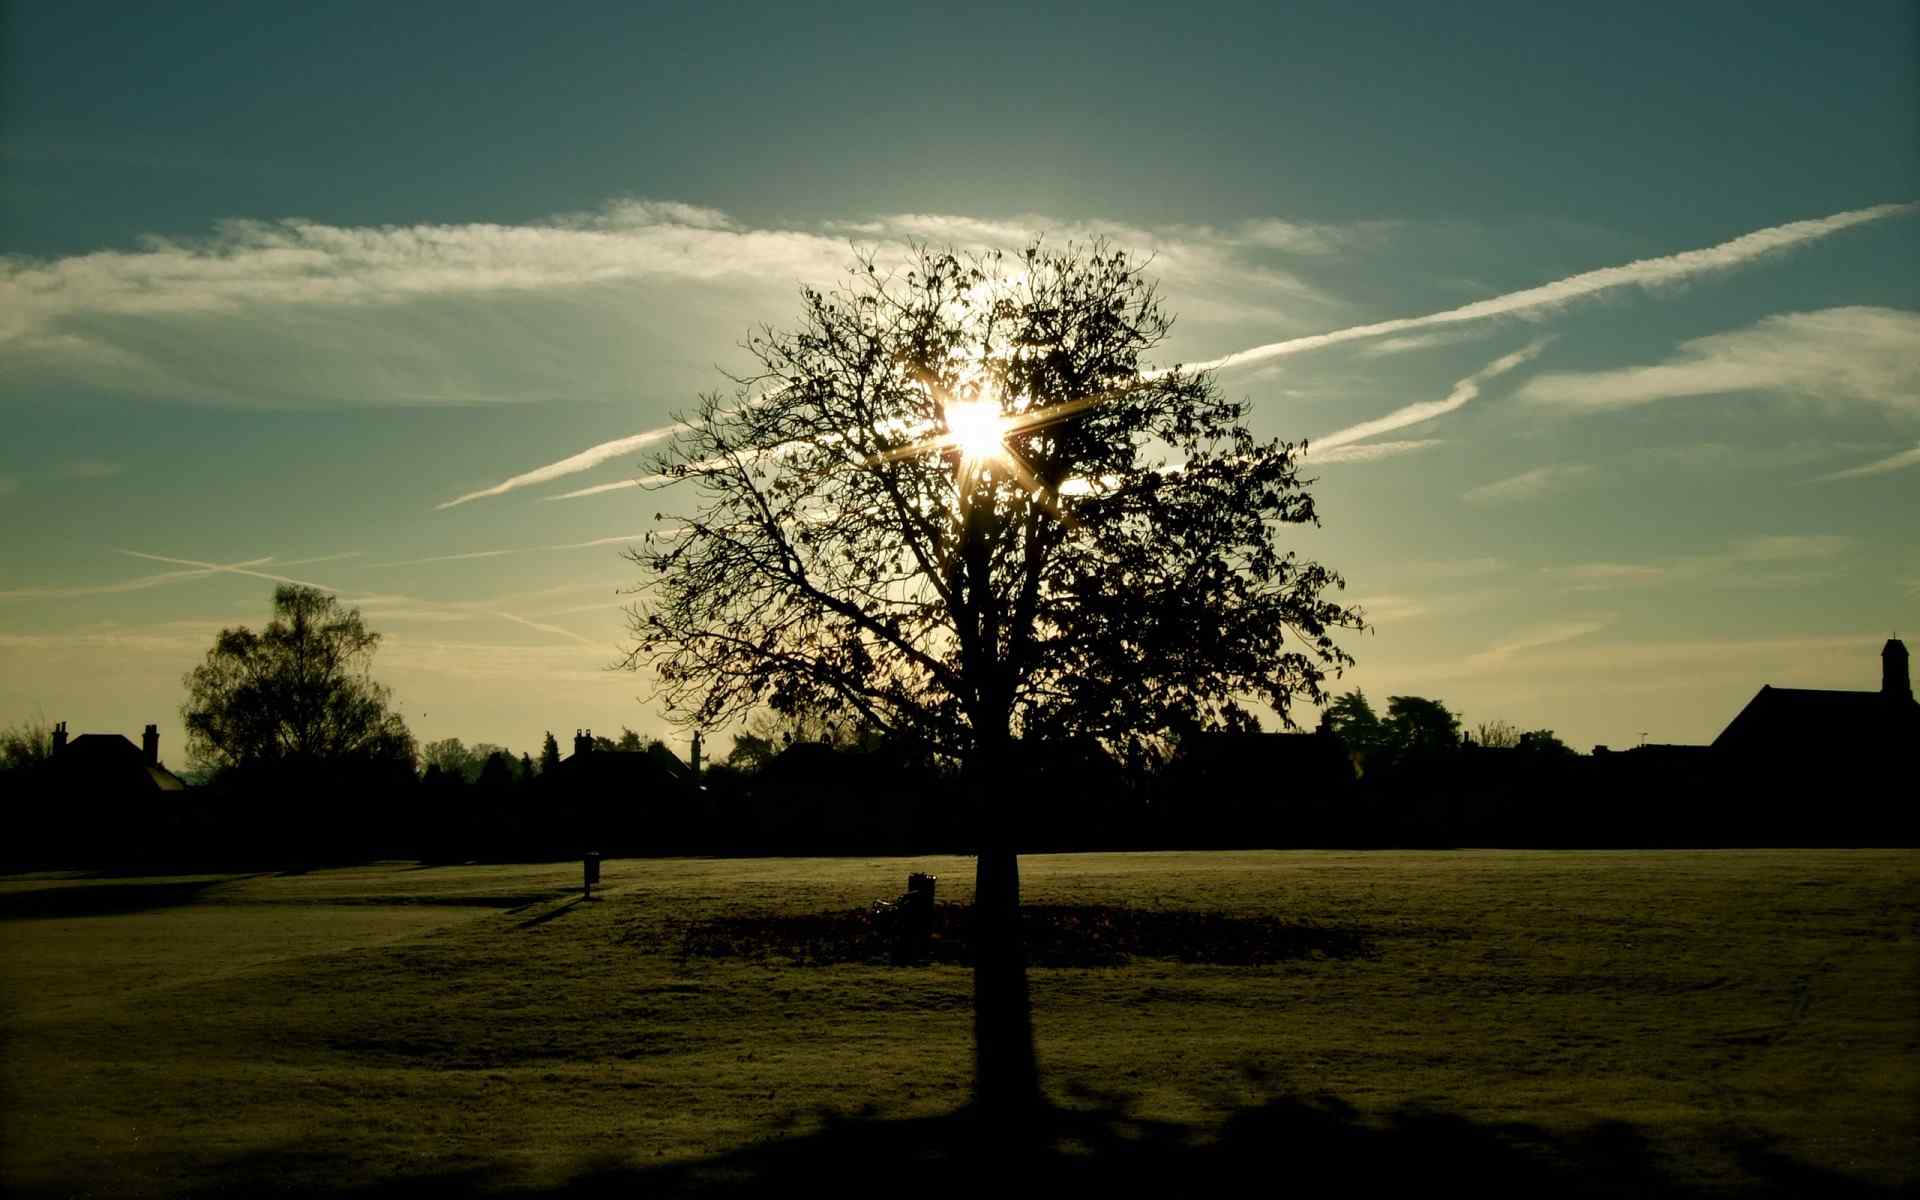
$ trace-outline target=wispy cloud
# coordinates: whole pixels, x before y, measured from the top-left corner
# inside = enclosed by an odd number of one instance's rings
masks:
[[[1197,370],[1239,367],[1348,342],[1501,317],[1526,315],[1556,309],[1580,299],[1628,287],[1651,288],[1728,270],[1865,223],[1914,213],[1920,204],[1905,203],[1881,205],[1762,229],[1710,247],[1580,273],[1561,280],[1421,316],[1382,321],[1268,343],[1189,366]]]
[[[1518,393],[1529,401],[1583,412],[1637,406],[1663,399],[1753,392],[1793,394],[1827,402],[1872,405],[1920,415],[1920,313],[1877,307],[1844,307],[1771,316],[1747,328],[1687,341],[1664,364],[1589,372],[1548,372],[1531,379]]]
[[[1472,488],[1462,494],[1462,501],[1474,505],[1495,505],[1539,498],[1560,490],[1592,474],[1593,467],[1582,464],[1549,464],[1510,477]]]
[[[846,255],[839,238],[800,231],[758,231],[739,228],[722,214],[685,205],[622,200],[595,214],[570,215],[521,226],[486,224],[344,227],[303,220],[223,222],[206,240],[149,237],[139,251],[101,251],[52,261],[7,259],[0,266],[0,343],[29,336],[70,315],[141,316],[171,313],[223,313],[263,304],[379,305],[436,296],[574,287],[656,275],[706,281],[729,276],[816,278],[839,271]]]
[[[1355,598],[1353,604],[1361,609],[1368,621],[1376,624],[1404,621],[1429,614],[1432,608],[1427,598],[1401,594],[1383,594]]]
[[[1152,256],[1157,277],[1186,325],[1258,323],[1283,329],[1321,323],[1342,304],[1270,261],[1276,231],[1266,227],[1144,226],[1038,217],[1012,222],[934,214],[896,214],[850,224],[750,227],[714,210],[673,203],[622,200],[597,211],[513,225],[487,223],[342,226],[300,219],[224,221],[204,238],[147,237],[137,249],[106,249],[57,259],[0,258],[0,347],[9,351],[8,378],[37,383],[80,379],[126,392],[254,406],[353,397],[357,403],[523,400],[552,394],[555,374],[564,374],[574,395],[615,396],[641,365],[657,386],[680,387],[733,348],[733,328],[720,337],[717,322],[774,304],[800,283],[827,284],[845,272],[849,236],[873,251],[883,268],[905,262],[916,241],[935,240],[973,251],[1021,244],[1040,230],[1059,241],[1100,236]],[[1330,226],[1294,226],[1283,240],[1295,251],[1330,249],[1365,237]],[[293,382],[258,370],[262,342],[300,353],[312,366]],[[581,353],[632,318],[650,330],[592,356]],[[256,351],[245,355],[208,354],[205,346],[230,340]],[[183,353],[171,332],[191,320],[195,354]],[[510,353],[499,344],[508,330],[517,335]]]
[[[1822,482],[1869,477],[1900,470],[1920,464],[1920,444],[1909,449],[1870,463],[1816,477],[1808,482]]]
[[[1603,561],[1541,568],[1541,574],[1549,579],[1567,583],[1576,591],[1598,590],[1658,581],[1668,575],[1668,568],[1651,564],[1620,563]]]
[[[124,465],[97,459],[78,459],[65,461],[54,465],[49,471],[51,477],[62,480],[98,480],[113,477],[122,473]]]
[[[1723,561],[1734,564],[1771,564],[1834,559],[1847,551],[1854,545],[1854,539],[1847,535],[1815,534],[1795,534],[1791,535],[1760,535],[1736,539],[1724,553],[1695,560],[1706,562]]]
[[[1481,577],[1505,571],[1508,567],[1507,561],[1497,556],[1477,556],[1459,559],[1417,561],[1406,564],[1406,568],[1409,572],[1425,578],[1438,579],[1457,579]]]
[[[1444,399],[1407,405],[1384,416],[1344,428],[1310,441],[1310,447],[1333,448],[1434,419],[1458,410],[1477,398],[1483,384],[1533,359],[1551,342],[1552,338],[1541,338],[1518,350],[1496,359],[1474,374],[1456,382]]]
[[[1314,465],[1368,462],[1414,453],[1444,444],[1443,439],[1421,439],[1338,446],[1328,448],[1317,442],[1310,444],[1305,457]]]
[[[1567,585],[1572,591],[1594,591],[1659,583],[1739,580],[1775,582],[1796,582],[1819,575],[1778,575],[1779,568],[1820,566],[1821,573],[1831,571],[1830,563],[1846,554],[1856,543],[1849,535],[1797,534],[1793,535],[1756,535],[1733,540],[1724,550],[1676,557],[1659,562],[1633,563],[1606,561],[1540,567],[1541,576]]]
[[[1480,668],[1498,665],[1515,656],[1525,652],[1578,639],[1609,627],[1616,619],[1613,614],[1599,614],[1594,616],[1539,624],[1517,630],[1467,660],[1468,668]]]

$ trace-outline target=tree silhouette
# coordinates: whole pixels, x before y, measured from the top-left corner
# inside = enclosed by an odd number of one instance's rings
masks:
[[[1521,733],[1515,744],[1515,749],[1547,758],[1563,759],[1573,757],[1576,753],[1568,746],[1550,729],[1539,729]]]
[[[1208,375],[1144,363],[1172,326],[1138,261],[1103,245],[1052,251],[1036,243],[1018,255],[969,258],[922,248],[901,273],[863,257],[837,291],[804,290],[798,328],[753,334],[745,347],[759,364],[732,396],[706,395],[653,469],[699,499],[631,555],[644,572],[625,665],[651,673],[669,717],[689,728],[722,728],[765,706],[783,714],[844,712],[875,733],[963,767],[976,822],[976,1099],[986,1109],[1008,1112],[1039,1097],[1018,935],[1020,815],[1038,801],[1006,785],[1014,743],[1092,738],[1135,759],[1161,753],[1192,731],[1256,728],[1255,698],[1286,722],[1295,697],[1321,702],[1323,680],[1351,661],[1331,635],[1361,625],[1358,612],[1322,598],[1340,576],[1277,545],[1281,525],[1317,522],[1292,445],[1257,441]]]
[[[1328,724],[1342,739],[1350,750],[1366,754],[1375,753],[1389,748],[1391,741],[1387,728],[1377,715],[1362,691],[1356,690],[1341,695],[1326,706],[1324,716]]]
[[[335,596],[318,589],[289,584],[275,588],[272,620],[259,634],[243,626],[222,630],[203,663],[185,676],[188,697],[182,708],[190,761],[207,768],[305,766],[367,764],[412,766],[415,745],[400,716],[388,707],[390,691],[370,678],[371,661],[381,636],[367,629],[357,609],[343,609]]]
[[[469,748],[456,736],[426,743],[419,749],[419,757],[424,769],[437,769],[444,778],[460,782],[469,783],[477,779],[485,757]]]
[[[52,755],[52,728],[43,716],[37,715],[0,729],[0,772],[29,771],[46,761]]]
[[[1497,719],[1493,721],[1478,723],[1473,732],[1473,740],[1479,746],[1490,749],[1512,749],[1520,746],[1522,731],[1512,723],[1504,720]]]
[[[1442,702],[1418,696],[1394,696],[1389,698],[1388,713],[1385,724],[1389,741],[1394,750],[1401,753],[1449,751],[1458,748],[1460,737],[1460,720]]]
[[[542,777],[549,776],[560,766],[561,756],[557,740],[551,731],[547,731],[543,740],[539,764],[539,772]]]

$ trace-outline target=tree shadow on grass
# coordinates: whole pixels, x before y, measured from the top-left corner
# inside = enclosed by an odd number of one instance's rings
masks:
[[[78,883],[64,886],[0,893],[0,920],[122,915],[190,904],[206,889],[224,880],[207,880],[124,883]]]
[[[573,910],[577,905],[597,902],[597,898],[576,896],[548,910],[521,922],[514,927],[518,930],[524,930],[534,928],[565,915]]]
[[[618,1156],[588,1164],[557,1186],[530,1187],[477,1163],[370,1183],[343,1157],[290,1150],[231,1162],[195,1182],[194,1193],[243,1195],[269,1185],[277,1195],[326,1193],[385,1198],[490,1194],[519,1197],[737,1196],[799,1194],[917,1200],[1002,1193],[1163,1197],[1202,1194],[1248,1184],[1301,1194],[1402,1195],[1457,1191],[1477,1197],[1699,1197],[1728,1195],[1861,1198],[1908,1195],[1786,1157],[1763,1140],[1730,1135],[1719,1147],[1740,1173],[1734,1178],[1698,1179],[1642,1130],[1616,1121],[1565,1134],[1522,1123],[1483,1123],[1414,1105],[1369,1117],[1336,1097],[1281,1097],[1239,1111],[1220,1124],[1201,1126],[1134,1118],[1122,1107],[1050,1108],[1013,1129],[968,1110],[910,1120],[828,1115],[814,1132],[753,1144],[705,1159],[638,1166]]]

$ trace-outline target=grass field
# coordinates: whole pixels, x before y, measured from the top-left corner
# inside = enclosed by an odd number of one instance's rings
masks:
[[[129,880],[25,875],[0,879],[0,1187],[17,1194],[178,1195],[410,1190],[722,1191],[817,1176],[838,1190],[936,1193],[980,1166],[966,1152],[972,982],[966,969],[680,959],[689,925],[725,915],[822,913],[897,894],[911,869],[938,873],[942,901],[969,897],[968,859],[861,860],[615,860],[596,901],[577,900],[578,866],[366,867],[295,874]],[[1920,853],[1827,850],[1695,852],[1256,852],[1033,856],[1022,861],[1028,900],[1282,916],[1368,931],[1376,956],[1242,968],[1139,959],[1122,967],[1033,969],[1034,1017],[1047,1089],[1060,1112],[1022,1168],[1111,1190],[1203,1191],[1230,1170],[1269,1169],[1277,1182],[1618,1193],[1880,1194],[1915,1188],[1920,1158]]]

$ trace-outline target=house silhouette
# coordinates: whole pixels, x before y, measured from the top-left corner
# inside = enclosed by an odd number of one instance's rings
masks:
[[[578,730],[574,739],[574,752],[561,760],[542,784],[548,800],[560,813],[560,824],[582,847],[624,852],[672,845],[681,839],[695,782],[692,769],[661,742],[652,741],[633,751],[596,745],[591,730]]]
[[[118,733],[85,733],[69,739],[66,722],[57,723],[52,736],[51,755],[42,766],[38,782],[52,793],[79,795],[97,799],[128,799],[146,795],[185,791],[188,785],[161,764],[158,753],[159,736],[156,724],[146,725],[140,746]]]

